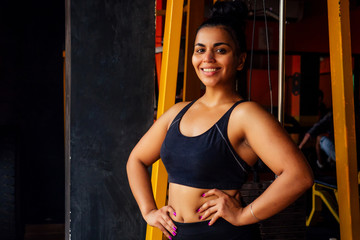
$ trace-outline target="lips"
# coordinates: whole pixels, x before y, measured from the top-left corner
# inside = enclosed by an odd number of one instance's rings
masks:
[[[208,73],[210,73],[218,71],[220,68],[201,68],[202,71]]]

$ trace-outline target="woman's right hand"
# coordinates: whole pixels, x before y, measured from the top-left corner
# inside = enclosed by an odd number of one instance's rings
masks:
[[[169,206],[165,206],[159,209],[154,209],[149,212],[145,215],[144,216],[145,221],[151,226],[159,228],[164,234],[167,238],[172,239],[170,232],[174,237],[177,233],[176,231],[177,229],[172,220],[169,216],[169,214],[174,214],[172,215],[176,216],[176,211],[175,213],[174,209]]]

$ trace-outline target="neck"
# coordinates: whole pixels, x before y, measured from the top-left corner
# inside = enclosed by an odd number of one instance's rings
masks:
[[[231,102],[237,101],[241,99],[240,95],[236,92],[234,88],[225,89],[221,91],[217,88],[217,89],[207,87],[205,93],[201,98],[203,101],[210,105],[216,105]]]

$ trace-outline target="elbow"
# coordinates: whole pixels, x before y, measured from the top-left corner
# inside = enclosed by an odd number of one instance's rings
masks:
[[[311,176],[306,180],[306,189],[308,189],[312,187],[314,183],[314,178],[315,177]]]
[[[305,191],[312,187],[314,183],[314,177],[311,170],[310,170],[306,173],[308,174],[304,174],[303,179],[303,183],[304,191]]]
[[[130,167],[129,159],[126,164],[126,171],[128,175]]]
[[[297,189],[297,191],[300,195],[301,194],[305,192],[314,185],[314,177],[312,172],[311,169],[304,169],[300,171],[297,171],[293,176],[291,182],[294,184],[296,181],[296,187],[293,184],[294,188],[298,188]]]
[[[314,183],[314,177],[311,173],[310,180],[309,187],[312,187]]]
[[[301,180],[301,184],[303,188],[304,192],[305,191],[312,187],[314,183],[314,177],[313,172],[311,168],[308,164],[305,164],[305,166],[298,168],[297,171],[298,173],[296,174],[299,180],[300,178]],[[304,162],[306,163],[305,160]]]
[[[147,170],[148,167],[136,156],[131,154],[128,159],[127,163],[126,164],[126,170],[128,178],[132,176],[136,176],[139,171],[143,171],[141,170],[143,169]]]
[[[128,178],[129,178],[129,174],[131,170],[131,162],[128,160],[126,164],[126,173]]]
[[[128,159],[127,163],[126,164],[126,171],[128,176],[130,176],[128,175],[132,173],[131,172],[134,167],[134,161],[131,157],[131,155]]]

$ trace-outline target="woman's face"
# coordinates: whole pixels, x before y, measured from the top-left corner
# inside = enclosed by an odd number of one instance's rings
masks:
[[[221,27],[204,27],[198,31],[195,41],[194,54],[193,52],[192,61],[193,65],[198,76],[205,86],[212,87],[219,85],[229,84],[233,84],[236,74],[236,72],[242,69],[245,61],[246,55],[245,53],[241,54],[236,53],[237,48],[234,41],[226,30]]]

